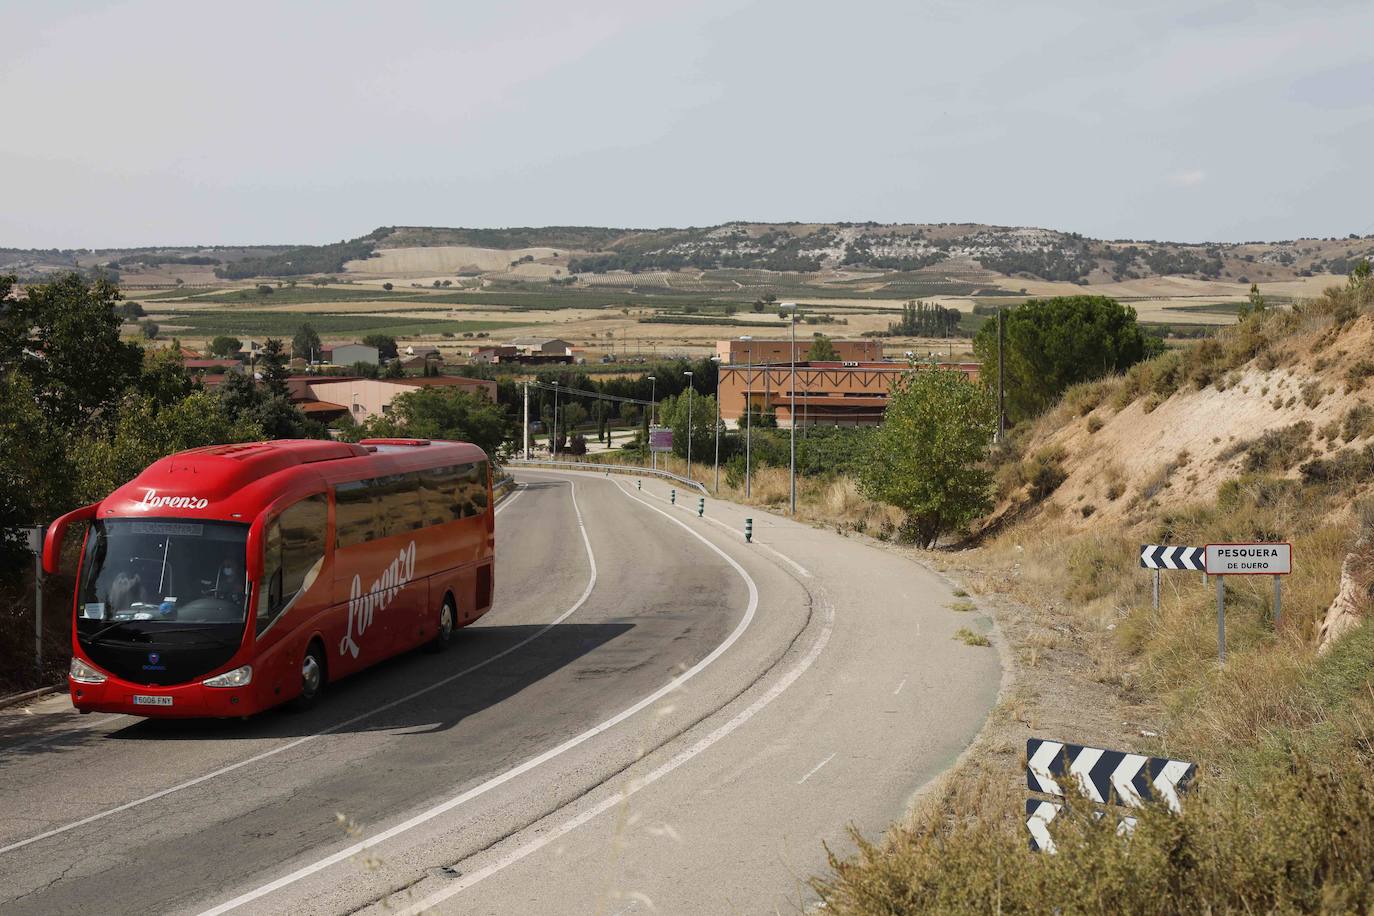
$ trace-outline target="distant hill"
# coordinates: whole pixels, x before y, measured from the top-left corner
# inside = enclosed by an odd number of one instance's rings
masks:
[[[711,227],[646,229],[566,226],[505,228],[383,227],[357,238],[324,245],[223,248],[198,246],[127,249],[36,250],[0,249],[0,269],[31,280],[62,269],[129,271],[211,267],[220,280],[340,274],[346,270],[375,275],[406,264],[448,274],[510,274],[504,279],[573,282],[607,275],[665,273],[670,287],[673,272],[688,272],[700,281],[729,283],[732,271],[764,271],[792,275],[804,285],[878,279],[887,274],[906,274],[911,281],[986,283],[1007,287],[1006,278],[1066,282],[1085,285],[1169,277],[1228,282],[1279,281],[1324,274],[1344,275],[1357,258],[1374,255],[1374,235],[1238,243],[1181,243],[1151,240],[1101,240],[1052,229],[949,223],[905,224],[854,223],[784,224],[733,222]],[[451,258],[436,252],[423,259],[388,259],[386,252],[397,249],[453,249]],[[507,263],[499,252],[518,253]]]

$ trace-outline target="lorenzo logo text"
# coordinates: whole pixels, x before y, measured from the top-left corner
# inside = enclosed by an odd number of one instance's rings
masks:
[[[374,615],[387,607],[414,576],[416,560],[416,544],[412,540],[383,570],[367,592],[363,593],[360,575],[355,575],[352,580],[348,605],[348,627],[339,647],[340,655],[347,653],[356,659],[359,655],[360,649],[354,637],[361,638],[374,619]]]
[[[135,504],[135,508],[144,511],[160,507],[180,509],[205,509],[208,505],[208,499],[191,496],[158,496],[156,490],[148,489],[141,501]]]

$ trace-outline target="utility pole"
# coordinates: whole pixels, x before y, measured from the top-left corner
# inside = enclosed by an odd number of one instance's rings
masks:
[[[524,384],[523,411],[523,437],[522,441],[523,449],[522,453],[524,460],[530,460],[529,425],[529,384],[527,380]]]
[[[553,434],[551,438],[551,457],[556,459],[557,457],[559,442],[558,429],[558,411],[559,405],[558,400],[559,394],[558,387],[558,383],[554,381],[553,386],[555,393],[555,401],[553,417]]]
[[[998,364],[998,415],[997,442],[1001,443],[1005,436],[1004,380],[1004,357],[1003,353],[1004,333],[1003,308],[999,304],[997,314]]]
[[[719,494],[719,467],[720,433],[721,422],[720,417],[720,395],[721,358],[718,354],[714,359],[717,369],[717,374],[715,398],[716,411],[715,422],[715,444],[714,467],[714,493]]]
[[[797,360],[795,328],[799,318],[799,311],[797,305],[792,303],[790,352],[791,360],[790,402],[789,413],[791,418],[790,431],[790,463],[789,467],[790,487],[790,510],[792,517],[796,516],[796,437],[797,423],[796,400],[796,366]]]
[[[684,374],[688,380],[689,412],[689,420],[687,442],[687,478],[691,478],[692,441],[693,437],[692,418],[693,390],[693,371],[685,371]]]
[[[650,415],[649,428],[656,426],[656,377],[653,375],[646,376],[651,383],[651,394]],[[653,469],[657,470],[657,452],[651,449],[651,460]]]
[[[751,445],[752,409],[752,336],[742,336],[741,340],[747,341],[746,350],[746,371],[745,394],[746,418],[746,472],[745,476],[746,490],[746,499],[751,496]]]

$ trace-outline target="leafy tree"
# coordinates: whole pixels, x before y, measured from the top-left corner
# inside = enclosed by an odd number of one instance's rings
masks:
[[[242,350],[243,344],[239,338],[226,335],[219,335],[212,340],[208,349],[212,356],[224,358],[234,356]]]
[[[389,379],[403,378],[405,373],[402,364],[398,358],[394,358],[386,362],[385,368],[381,377]]]
[[[715,437],[716,403],[714,395],[693,394],[689,405],[687,393],[663,399],[659,412],[660,425],[671,427],[673,431],[673,454],[681,458],[686,458],[689,429],[689,412],[693,461],[712,457]]]
[[[362,361],[354,363],[351,368],[352,374],[365,378],[375,379],[380,377],[380,369],[378,365],[373,363]]]
[[[839,358],[833,343],[827,335],[817,333],[813,336],[813,341],[806,355],[807,361],[834,361]]]
[[[166,349],[150,349],[145,352],[142,371],[136,383],[136,390],[160,407],[172,405],[186,398],[193,389],[193,383],[184,366],[184,361],[177,345]]]
[[[164,455],[191,448],[228,442],[251,441],[264,438],[264,430],[249,419],[232,417],[223,400],[210,392],[198,391],[171,405],[160,407],[152,398],[132,393],[121,406],[111,436],[93,435],[84,437],[76,454],[80,483],[78,502],[88,502],[100,498],[137,475],[142,469]]]
[[[1249,292],[1246,303],[1241,306],[1238,312],[1239,316],[1243,318],[1264,312],[1267,307],[1266,302],[1260,291],[1257,283],[1252,283]]]
[[[396,359],[399,354],[397,343],[394,337],[382,334],[371,334],[364,337],[361,341],[363,345],[377,348],[379,352],[379,359],[383,360]]]
[[[991,507],[991,476],[984,463],[995,427],[996,407],[989,393],[957,372],[934,369],[905,372],[894,386],[882,424],[873,434],[868,460],[861,465],[860,483],[866,495],[905,510],[922,547],[933,547],[941,535],[969,523]]]
[[[1004,310],[1006,407],[1013,422],[1035,416],[1054,403],[1068,386],[1124,370],[1162,350],[1162,341],[1144,333],[1137,323],[1135,309],[1103,296],[1071,296],[1028,300],[1025,304]],[[995,386],[997,379],[997,321],[987,321],[974,338],[974,351],[984,367],[982,378],[985,385]]]
[[[134,319],[146,316],[146,312],[140,303],[132,301],[127,301],[116,304],[115,308],[115,313],[124,319]]]
[[[43,415],[57,428],[77,429],[117,402],[120,394],[137,379],[142,363],[142,348],[119,338],[120,320],[113,310],[120,292],[104,279],[89,281],[73,273],[49,283],[29,287],[25,298],[9,299],[14,277],[0,277],[0,300],[6,304],[0,312],[0,371],[18,371],[28,379]]]
[[[73,507],[72,492],[74,485],[72,462],[73,451],[64,428],[54,427],[40,407],[29,377],[12,368],[0,374],[0,582],[12,582],[31,565],[21,527],[47,521]]]
[[[386,291],[391,291],[394,289],[394,285],[390,282],[386,282],[382,284],[382,288]]]
[[[260,296],[265,296],[274,294],[274,288],[269,284],[258,284],[256,288]]]
[[[585,438],[581,433],[572,435],[570,440],[568,449],[569,453],[575,456],[581,456],[587,454],[587,442]]]
[[[160,329],[158,324],[150,319],[145,319],[139,322],[140,333],[144,336],[145,339],[151,340],[157,337]]]
[[[271,396],[286,398],[289,392],[286,380],[289,376],[284,346],[282,340],[275,338],[268,338],[263,346],[260,359],[261,365],[260,374]]]
[[[298,329],[293,337],[292,344],[292,356],[300,358],[310,359],[318,358],[321,348],[321,341],[319,335],[310,323],[304,323]]]
[[[400,436],[472,442],[493,456],[510,432],[510,423],[504,411],[482,395],[455,388],[420,388],[393,398],[390,414],[373,417],[347,433],[350,439]]]

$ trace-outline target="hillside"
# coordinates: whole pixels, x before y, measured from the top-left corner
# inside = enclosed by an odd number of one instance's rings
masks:
[[[459,273],[490,274],[495,279],[594,283],[606,277],[627,276],[616,285],[636,285],[636,278],[653,275],[646,285],[671,287],[675,278],[727,289],[749,285],[752,272],[788,275],[796,285],[828,290],[837,295],[905,294],[902,285],[957,281],[973,293],[982,284],[1017,292],[1019,280],[1090,285],[1124,283],[1171,277],[1202,283],[1279,283],[1328,274],[1344,275],[1353,260],[1374,253],[1374,236],[1329,237],[1266,242],[1190,244],[1150,240],[1096,240],[1075,233],[1041,228],[942,223],[884,224],[871,223],[781,224],[734,222],[711,227],[647,229],[568,227],[486,229],[386,226],[358,238],[328,244],[260,248],[184,246],[137,249],[30,250],[0,249],[0,269],[29,278],[62,269],[108,267],[133,272],[211,264],[219,278],[292,277],[349,272],[405,278]],[[429,249],[425,256],[388,257],[388,251]]]
[[[970,549],[929,555],[996,616],[1009,677],[1000,706],[958,777],[926,802],[919,815],[814,883],[832,912],[1040,911],[1049,892],[1065,912],[1366,912],[1374,903],[1374,753],[1368,726],[1374,718],[1374,349],[1374,281],[1358,277],[1292,309],[1261,311],[1209,339],[1170,351],[1119,376],[1071,388],[1056,408],[1016,429],[996,458],[1000,502]],[[1072,803],[1052,828],[1059,856],[1026,851],[1024,747],[1029,736],[1190,760],[1200,774],[1177,816],[1160,806],[1145,810],[1129,842],[1118,837],[1113,817],[1096,822]],[[1269,577],[1227,577],[1225,662],[1218,663],[1216,586],[1189,572],[1163,572],[1158,610],[1138,556],[1141,543],[1194,545],[1285,540],[1293,546],[1293,574],[1284,578],[1282,616],[1275,621]]]

